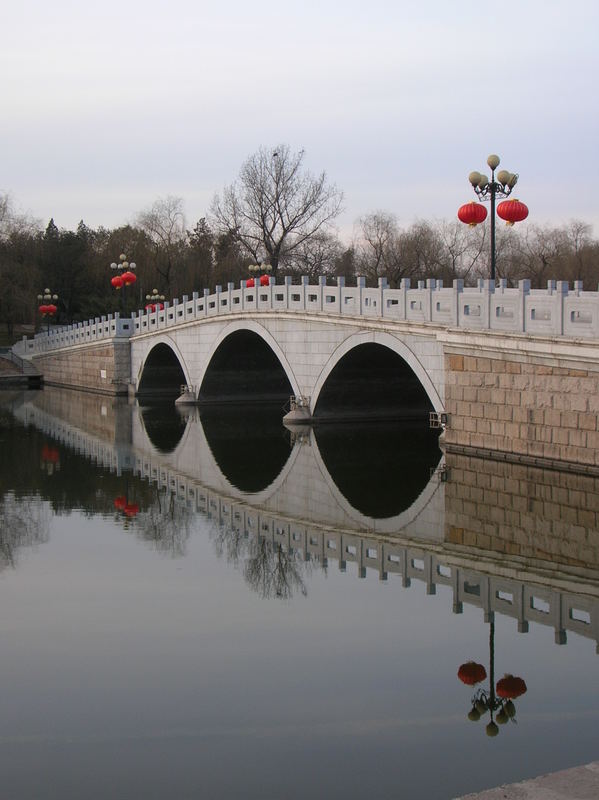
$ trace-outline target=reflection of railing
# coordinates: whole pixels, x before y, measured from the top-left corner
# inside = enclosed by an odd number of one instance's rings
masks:
[[[387,580],[390,573],[400,576],[405,587],[414,579],[425,582],[427,594],[434,595],[438,585],[450,587],[454,613],[461,613],[464,604],[480,608],[489,622],[496,612],[517,620],[518,631],[526,633],[531,621],[554,627],[556,644],[564,644],[569,631],[599,642],[599,586],[580,578],[581,592],[566,591],[562,587],[575,581],[577,576],[567,571],[560,579],[554,572],[538,572],[518,559],[512,564],[508,556],[501,555],[501,576],[494,576],[492,554],[486,553],[484,570],[480,568],[480,555],[469,557],[464,548],[445,542],[425,545],[398,532],[392,535],[362,534],[320,526],[252,507],[250,503],[215,492],[152,456],[140,456],[129,446],[111,445],[34,407],[24,407],[18,412],[26,424],[31,423],[48,435],[100,465],[118,473],[129,470],[167,490],[169,495],[192,510],[203,513],[246,536],[261,537],[289,551],[300,552],[306,561],[313,560],[326,565],[329,559],[337,561],[342,572],[355,563],[358,576],[365,579],[368,570],[377,572],[381,580]],[[526,569],[531,577],[527,582],[520,579]]]

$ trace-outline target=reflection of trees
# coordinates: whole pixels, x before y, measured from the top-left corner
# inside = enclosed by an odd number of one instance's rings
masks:
[[[164,491],[160,491],[157,486],[152,500],[135,518],[130,524],[138,536],[144,541],[151,543],[157,551],[177,557],[185,555],[186,545],[192,531],[194,516],[193,512],[183,502],[178,502],[174,494],[169,495]]]
[[[242,568],[244,577],[249,586],[263,598],[273,598],[290,599],[297,591],[307,597],[307,588],[305,578],[312,572],[313,562],[306,562],[298,551],[284,549],[281,544],[268,541],[260,536],[250,539],[241,531],[227,526],[221,526],[211,535],[218,557],[224,556],[228,562]]]
[[[0,569],[16,566],[17,553],[20,548],[26,546],[32,546],[46,542],[49,535],[49,527],[47,511],[43,503],[38,499],[34,498],[18,499],[11,493],[6,493],[0,500]]]

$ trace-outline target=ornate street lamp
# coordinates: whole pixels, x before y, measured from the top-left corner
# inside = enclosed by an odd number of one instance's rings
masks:
[[[495,171],[501,162],[499,156],[492,154],[487,159],[487,164],[491,170],[491,181],[487,176],[476,171],[470,173],[469,180],[477,196],[483,200],[490,199],[491,219],[491,270],[490,277],[494,282],[496,275],[495,218],[496,197],[508,197],[517,183],[518,175],[501,169],[495,176]],[[517,200],[501,202],[497,208],[498,215],[510,225],[523,220],[528,216],[528,209],[526,205]],[[467,225],[474,226],[485,220],[487,213],[485,207],[473,201],[462,206],[458,212],[458,218]]]
[[[269,264],[262,264],[259,260],[257,263],[248,266],[248,272],[255,274],[261,272],[265,273],[260,276],[259,283],[260,286],[265,286],[269,285],[269,274],[272,270],[272,266]],[[246,283],[246,288],[253,288],[255,285],[255,281],[254,277],[251,277]]]
[[[147,311],[155,312],[155,311],[164,309],[164,304],[165,296],[158,293],[158,289],[153,289],[151,294],[147,294],[145,300],[146,298],[147,303],[145,307]]]
[[[125,291],[126,287],[135,283],[137,279],[134,273],[136,266],[135,262],[129,262],[126,255],[122,253],[119,257],[119,261],[110,263],[110,268],[116,273],[111,280],[111,284],[117,291],[123,288],[122,303],[122,309],[125,310]]]
[[[58,300],[58,294],[52,294],[50,289],[46,288],[43,294],[38,294],[37,297],[39,304],[39,312],[42,316],[42,318],[47,317],[47,330],[49,336],[50,328],[50,319],[56,315],[58,309],[56,303]]]

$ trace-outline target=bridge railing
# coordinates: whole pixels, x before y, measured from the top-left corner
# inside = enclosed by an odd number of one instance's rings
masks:
[[[357,286],[347,287],[344,278],[336,278],[336,285],[329,285],[323,276],[313,285],[303,276],[297,284],[287,276],[280,284],[270,277],[268,286],[248,287],[244,280],[238,289],[232,282],[225,287],[217,286],[213,293],[208,290],[164,303],[164,308],[154,311],[142,310],[133,313],[131,319],[121,319],[119,314],[98,318],[23,340],[13,350],[19,355],[29,356],[65,347],[111,338],[144,334],[220,315],[269,312],[281,312],[356,317],[475,330],[490,330],[544,336],[590,339],[599,338],[599,291],[583,291],[582,282],[574,282],[572,289],[565,281],[549,281],[546,289],[531,289],[529,280],[521,280],[517,288],[508,288],[506,279],[496,282],[480,279],[475,287],[465,287],[462,280],[455,280],[450,288],[438,280],[419,281],[413,287],[409,279],[402,280],[400,288],[391,289],[383,277],[376,288],[366,287],[364,277],[357,278]]]
[[[38,333],[31,340],[26,337],[14,345],[13,350],[18,356],[29,357],[33,355],[40,355],[53,350],[104,340],[111,340],[117,338],[129,338],[134,332],[133,320],[129,318],[121,318],[120,314],[116,313],[86,321]]]

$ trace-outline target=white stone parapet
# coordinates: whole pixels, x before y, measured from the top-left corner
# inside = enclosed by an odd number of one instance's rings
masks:
[[[253,315],[262,312],[288,312],[406,322],[438,327],[496,331],[576,339],[599,339],[599,291],[583,291],[582,282],[575,281],[572,288],[564,281],[549,281],[546,290],[531,289],[529,280],[520,280],[517,288],[508,288],[505,278],[496,282],[480,279],[476,287],[465,287],[462,280],[454,280],[452,287],[444,287],[441,280],[419,281],[413,288],[409,279],[402,280],[400,289],[389,289],[386,279],[380,278],[378,288],[366,288],[364,278],[358,276],[355,288],[346,286],[344,278],[336,278],[336,285],[329,285],[322,276],[315,285],[305,276],[297,284],[288,276],[280,283],[271,277],[268,286],[247,287],[245,279],[237,290],[232,282],[225,288],[217,286],[213,294],[208,290],[164,303],[164,308],[153,312],[144,310],[133,313],[131,319],[121,319],[119,314],[79,323],[46,333],[40,333],[30,340],[24,339],[13,348],[18,355],[31,356],[49,351],[111,338],[128,338],[220,315],[243,314]]]
[[[67,347],[88,344],[94,342],[115,339],[128,339],[134,331],[132,318],[121,318],[119,312],[90,320],[37,333],[31,340],[26,337],[14,345],[13,350],[19,356],[28,357]]]

